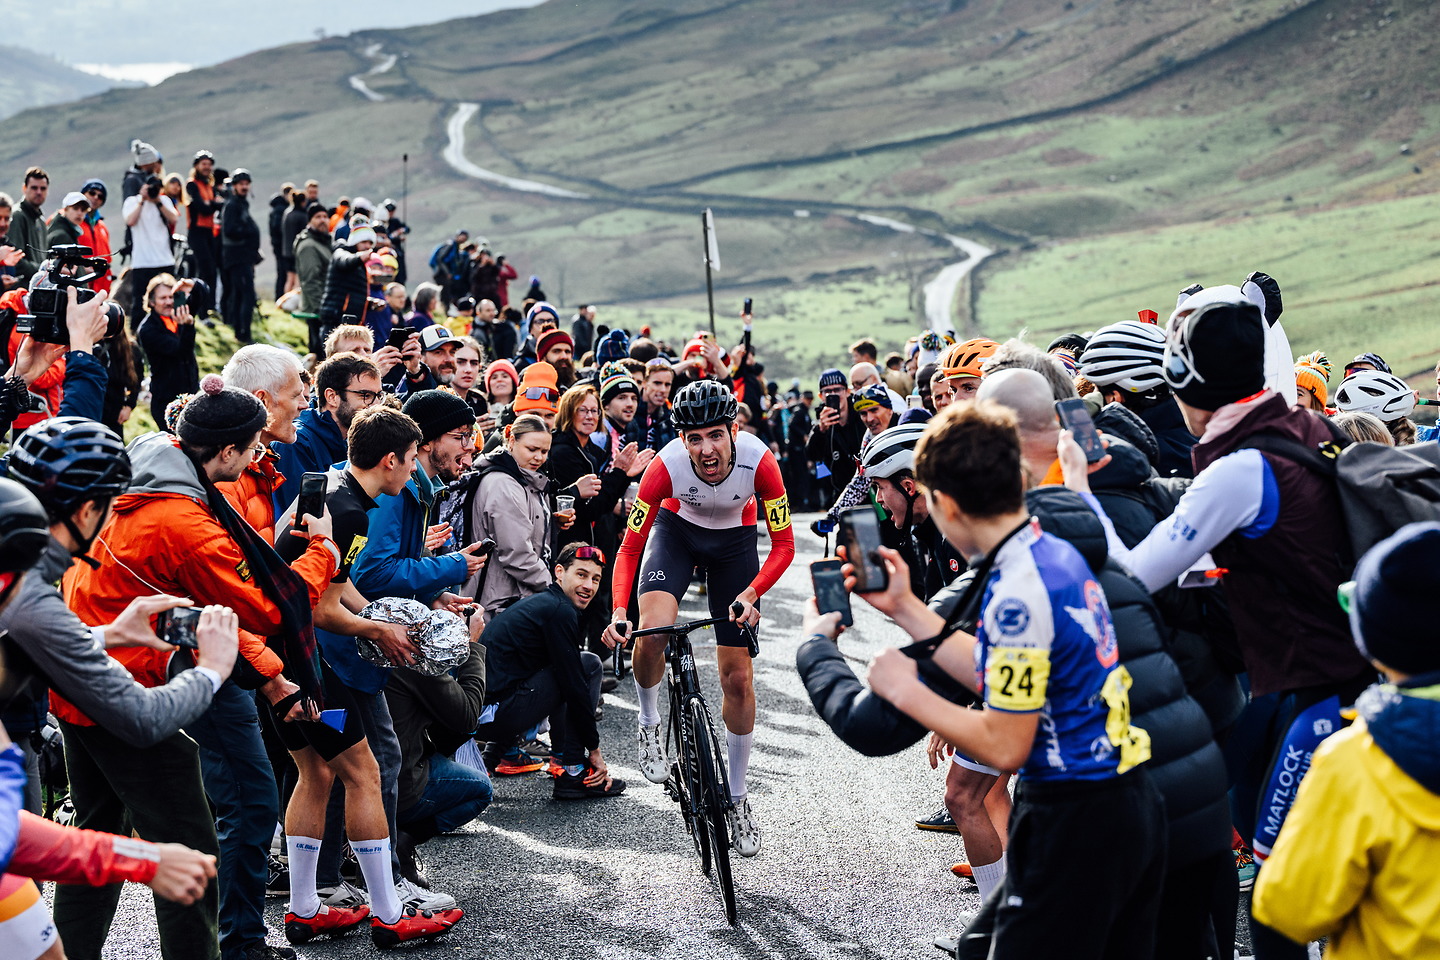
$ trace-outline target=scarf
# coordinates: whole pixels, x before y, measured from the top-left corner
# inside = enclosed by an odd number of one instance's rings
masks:
[[[279,636],[268,637],[265,642],[281,659],[293,682],[299,686],[302,698],[316,702],[317,710],[323,703],[319,657],[307,587],[302,578],[289,567],[270,544],[241,517],[197,463],[196,470],[200,482],[205,491],[209,508],[230,536],[241,548],[257,586],[278,609],[281,617]]]

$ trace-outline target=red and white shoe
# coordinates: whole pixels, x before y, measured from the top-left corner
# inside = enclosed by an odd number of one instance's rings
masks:
[[[285,935],[290,944],[302,944],[320,936],[340,937],[364,922],[370,915],[369,907],[364,905],[352,908],[322,905],[316,914],[307,918],[301,917],[292,912],[287,912],[284,919]]]
[[[405,906],[399,920],[391,924],[383,923],[378,916],[371,916],[371,937],[376,947],[382,950],[388,950],[402,943],[434,939],[444,934],[465,916],[463,910],[456,908],[434,911],[423,911],[411,906]]]

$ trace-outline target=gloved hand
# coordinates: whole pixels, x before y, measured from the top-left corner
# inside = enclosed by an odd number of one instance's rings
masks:
[[[1260,306],[1267,324],[1272,325],[1279,319],[1283,311],[1282,297],[1278,282],[1267,274],[1257,271],[1247,276],[1241,287],[1242,292],[1250,300]]]

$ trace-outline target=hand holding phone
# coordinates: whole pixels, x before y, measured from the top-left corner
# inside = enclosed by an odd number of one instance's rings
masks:
[[[1055,408],[1062,427],[1070,432],[1085,454],[1087,463],[1095,463],[1106,455],[1105,447],[1083,400],[1079,398],[1071,398],[1055,402]]]
[[[295,526],[305,526],[304,516],[320,517],[324,512],[327,481],[325,472],[307,472],[302,475],[300,493],[297,502],[294,521]]]
[[[873,507],[866,505],[845,509],[839,516],[839,543],[846,547],[846,557],[853,566],[857,583],[855,589],[859,593],[875,593],[885,591],[889,584],[889,573],[878,552],[882,544],[878,515]]]
[[[845,590],[842,563],[838,558],[827,558],[810,563],[810,570],[818,612],[823,615],[837,612],[841,614],[840,625],[847,627],[854,625],[849,593]]]
[[[157,618],[156,634],[165,642],[175,646],[198,651],[199,644],[196,632],[202,613],[202,608],[193,607],[177,607],[160,612]]]

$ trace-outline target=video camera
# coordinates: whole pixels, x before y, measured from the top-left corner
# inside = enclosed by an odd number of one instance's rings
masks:
[[[110,268],[106,258],[93,256],[91,248],[81,245],[53,245],[40,269],[46,276],[27,295],[27,313],[16,317],[16,330],[31,337],[34,341],[70,346],[67,322],[67,288],[76,288],[78,303],[85,303],[98,296],[98,291],[85,286]],[[124,327],[124,314],[118,304],[111,302],[105,305],[107,327],[103,339],[108,340],[119,334]]]

